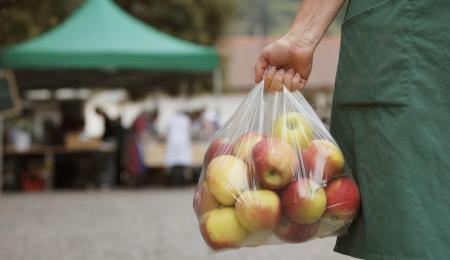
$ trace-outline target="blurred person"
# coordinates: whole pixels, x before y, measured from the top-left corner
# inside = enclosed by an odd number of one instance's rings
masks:
[[[331,132],[341,147],[352,172],[359,184],[362,198],[362,212],[349,229],[349,233],[338,238],[335,251],[360,258],[375,259],[450,259],[450,227],[450,188],[449,132],[450,120],[450,75],[448,71],[450,56],[450,1],[446,0],[386,0],[349,0],[342,30],[341,50],[332,109]],[[344,0],[304,0],[293,25],[286,35],[263,49],[255,67],[255,81],[260,82],[264,78],[265,87],[270,90],[280,90],[283,84],[291,90],[302,90],[306,83],[312,67],[314,51],[330,24],[344,4]]]
[[[220,125],[220,117],[218,111],[209,109],[205,109],[201,114],[200,118],[203,123],[204,129],[203,131],[205,140],[209,140],[215,132],[219,129]]]
[[[82,108],[83,104],[80,100],[68,100],[61,103],[61,107],[62,117],[61,127],[63,134],[71,133],[76,132],[81,132],[84,130],[84,126],[85,122],[84,115],[82,112]]]
[[[220,119],[218,114],[216,111],[207,109],[200,109],[189,113],[191,120],[192,118],[191,129],[191,134],[194,139],[202,141],[206,141],[210,139],[215,132],[219,127],[219,121]]]
[[[201,140],[208,139],[207,136],[207,128],[208,126],[202,115],[204,114],[205,110],[204,108],[188,112],[188,115],[191,121],[190,126],[190,131],[192,139],[197,140]]]
[[[126,177],[128,184],[134,185],[138,184],[140,178],[146,171],[144,147],[145,143],[145,136],[147,129],[147,118],[142,112],[134,121],[131,127],[129,134],[127,138],[126,145],[124,152],[125,161],[126,167]]]
[[[206,110],[203,116],[205,119],[206,120],[209,122],[211,131],[213,134],[220,128],[221,120],[220,114],[219,110],[213,110],[209,109],[207,110]]]
[[[113,119],[105,112],[105,110],[100,107],[96,107],[98,108],[95,108],[95,112],[103,119],[104,129],[103,135],[102,136],[102,140],[106,142],[110,142],[117,143],[120,130],[121,126],[121,118]]]
[[[192,154],[192,148],[190,128],[191,126],[191,118],[186,112],[179,111],[171,118],[168,124],[166,143],[165,163],[169,170],[170,185],[181,185],[186,183],[186,181],[190,176],[192,174],[191,169],[193,163]]]
[[[110,163],[106,163],[107,167],[103,171],[102,177],[102,181],[104,186],[111,186],[115,183],[120,183],[120,174],[123,170],[124,166],[122,160],[121,160],[124,149],[125,143],[125,138],[126,132],[121,122],[121,116],[114,119],[109,116],[104,109],[100,107],[96,107],[95,111],[103,120],[104,127],[104,131],[101,138],[103,142],[110,143],[114,144],[113,161]],[[107,154],[106,158],[103,158],[105,161],[109,159]]]
[[[62,131],[60,127],[54,121],[54,120],[49,119],[45,119],[43,122],[43,128],[44,132],[43,139],[43,144],[52,146],[53,145],[63,145],[64,143],[64,139]]]

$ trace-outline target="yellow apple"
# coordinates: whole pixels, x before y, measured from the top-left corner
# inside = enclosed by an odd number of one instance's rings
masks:
[[[236,202],[235,209],[236,207],[236,214],[240,223],[248,230],[252,232],[271,230],[277,225],[281,214],[281,205],[279,197],[275,192],[268,190],[249,190],[240,194]]]
[[[215,209],[219,207],[219,204],[215,198],[211,193],[205,181],[200,185],[199,185],[194,195],[193,207],[198,218],[199,217],[200,217],[207,212],[211,210]]]
[[[310,125],[309,121],[302,113],[294,112],[289,112],[278,117],[275,121],[273,131],[273,136],[277,137],[287,142],[297,149],[301,150],[306,147],[313,138],[313,132]]]
[[[248,182],[247,165],[240,159],[234,156],[228,155],[224,155],[214,158],[209,164],[207,168],[206,180],[209,190],[220,203],[227,206],[231,206],[234,205],[236,199],[240,193],[248,188]]]
[[[200,225],[200,230],[203,237],[206,242],[212,249],[217,250],[228,248],[234,248],[238,247],[245,241],[249,234],[249,233],[239,222],[236,215],[235,210],[231,207],[223,207],[225,208],[216,209],[208,212],[201,218]]]

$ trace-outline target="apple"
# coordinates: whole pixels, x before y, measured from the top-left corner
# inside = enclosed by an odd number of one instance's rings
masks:
[[[351,178],[347,177],[341,177],[334,180],[326,186],[325,190],[327,199],[327,207],[325,213],[326,216],[331,218],[336,219],[347,221],[351,221],[355,217],[358,212],[360,205],[360,196],[359,189],[357,185]]]
[[[203,237],[205,241],[212,249],[217,250],[228,248],[234,248],[238,247],[245,241],[249,234],[249,233],[239,222],[236,215],[235,210],[231,207],[223,207],[225,208],[215,209],[206,213],[206,214],[201,217],[200,224],[200,230]]]
[[[200,217],[207,212],[217,208],[219,207],[219,204],[215,198],[209,190],[209,189],[206,182],[204,182],[199,186],[198,186],[194,195],[193,207],[198,218],[199,217]]]
[[[232,154],[247,163],[249,163],[251,159],[252,151],[254,146],[264,138],[264,134],[263,133],[255,132],[250,132],[240,137],[236,142],[233,149]]]
[[[288,184],[294,176],[294,172],[298,170],[299,162],[295,150],[292,146],[278,138],[269,137],[262,140],[254,146],[252,153],[253,162],[257,178],[262,187],[270,189],[278,189],[282,188]]]
[[[301,224],[311,224],[319,220],[326,208],[327,201],[326,200],[326,194],[323,188],[313,181],[303,177],[298,180],[294,181],[286,187],[283,193],[282,202],[283,210],[290,219],[296,223]]]
[[[240,193],[248,188],[248,184],[247,165],[239,158],[229,155],[222,155],[212,160],[207,167],[206,180],[209,190],[220,203],[227,206],[230,206],[234,204],[236,199]]]
[[[306,147],[313,138],[313,132],[310,124],[308,120],[302,113],[294,112],[289,112],[278,117],[275,121],[273,131],[273,136],[281,139],[289,143],[295,148],[300,151]]]
[[[279,220],[281,212],[281,205],[280,200],[277,194],[270,190],[248,190],[240,194],[235,204],[236,214],[239,221],[246,229],[252,232],[272,230],[275,227]]]
[[[215,158],[222,155],[229,155],[232,153],[233,149],[233,143],[231,139],[229,138],[221,138],[214,140],[210,145],[207,150],[204,157],[204,163],[205,167],[207,165]]]
[[[281,240],[287,242],[299,243],[304,242],[310,239],[316,235],[319,226],[319,222],[315,222],[311,224],[299,224],[292,221],[285,217],[282,217],[279,223],[274,231],[275,235]]]
[[[303,150],[302,155],[304,165],[306,172],[309,176],[313,178],[317,181],[322,180],[330,181],[334,176],[342,171],[344,167],[344,158],[342,153],[338,146],[331,142],[324,140],[312,140],[306,149]]]

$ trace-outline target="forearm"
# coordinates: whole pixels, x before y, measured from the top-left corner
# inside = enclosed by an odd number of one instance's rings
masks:
[[[290,36],[297,42],[295,44],[311,46],[315,48],[318,44],[332,22],[344,4],[346,0],[304,0],[301,6],[294,22],[288,34]]]

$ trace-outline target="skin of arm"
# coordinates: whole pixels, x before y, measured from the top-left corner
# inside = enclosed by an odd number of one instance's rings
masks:
[[[312,67],[313,56],[316,48],[323,36],[345,2],[345,0],[304,0],[301,6],[294,22],[287,34],[269,45],[262,50],[255,66],[255,82],[258,83],[264,78],[264,82],[265,88],[271,91],[278,91],[282,89],[283,84],[291,91],[298,90],[302,90],[306,84]]]

